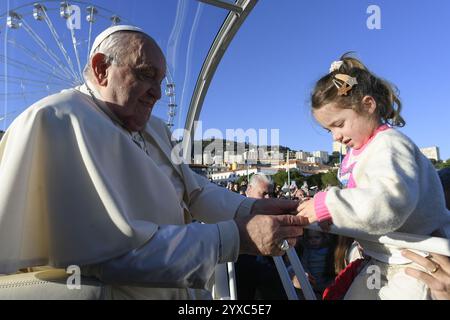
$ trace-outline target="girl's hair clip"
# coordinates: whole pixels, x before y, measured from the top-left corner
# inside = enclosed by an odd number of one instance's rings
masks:
[[[341,61],[334,61],[331,65],[329,71],[329,73],[331,73],[335,71],[338,71],[343,64],[343,61],[339,60]]]
[[[350,90],[351,90],[354,85],[358,84],[356,78],[345,74],[336,74],[334,77],[333,82],[336,87],[337,87],[339,96],[345,95],[345,97]]]

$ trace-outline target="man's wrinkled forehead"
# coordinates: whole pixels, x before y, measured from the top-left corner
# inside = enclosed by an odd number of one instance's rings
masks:
[[[137,42],[132,50],[133,53],[129,55],[129,61],[133,66],[138,67],[149,67],[154,68],[156,72],[164,76],[165,78],[166,66],[166,62],[165,57],[162,51],[155,41],[151,38],[140,36],[136,36],[135,35]]]
[[[141,47],[142,51],[147,52],[147,53],[152,55],[154,59],[158,59],[164,62],[165,64],[165,58],[164,54],[159,46],[154,39],[149,36],[145,34],[136,34],[134,36],[137,42],[139,42],[139,46]]]
[[[121,25],[117,26],[113,26],[106,29],[97,36],[94,41],[90,51],[90,56],[92,56],[94,52],[101,44],[104,41],[113,34],[120,32],[125,32],[130,34],[130,38],[139,39],[143,41],[147,41],[157,48],[162,53],[162,52],[154,39],[140,28],[134,26],[128,25]]]
[[[126,35],[127,39],[127,52],[126,56],[122,57],[123,62],[132,64],[134,66],[152,66],[162,70],[161,72],[165,73],[166,64],[165,57],[161,49],[155,40],[141,29],[133,26],[116,26],[108,28],[104,31],[95,39],[93,47],[91,49],[91,55],[110,35],[121,33]]]

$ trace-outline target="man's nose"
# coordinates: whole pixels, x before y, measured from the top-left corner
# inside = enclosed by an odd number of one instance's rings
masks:
[[[148,90],[148,93],[152,96],[157,100],[161,99],[162,94],[161,89],[161,85],[162,84],[155,82],[154,83],[153,82]]]

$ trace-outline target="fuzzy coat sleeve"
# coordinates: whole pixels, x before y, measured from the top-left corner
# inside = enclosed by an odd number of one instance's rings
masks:
[[[413,212],[416,208],[421,190],[421,175],[424,174],[418,164],[418,150],[409,139],[394,139],[385,134],[380,134],[364,151],[355,167],[353,172],[357,187],[350,189],[341,189],[334,187],[327,192],[325,202],[334,223],[337,227],[355,229],[373,234],[382,234],[399,229]]]

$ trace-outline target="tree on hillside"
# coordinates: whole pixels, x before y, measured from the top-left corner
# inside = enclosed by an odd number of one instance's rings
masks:
[[[329,156],[329,162],[328,160],[327,165],[331,166],[335,166],[335,165],[340,163],[341,159],[341,154],[339,152],[335,151]]]
[[[450,167],[450,159],[447,159],[445,162],[443,161],[442,160],[437,162],[435,160],[434,162],[432,161],[436,169],[442,169],[448,167]]]
[[[279,170],[276,174],[272,176],[273,182],[278,185],[283,186],[285,182],[289,181],[288,180],[287,170]],[[295,181],[297,185],[297,187],[301,187],[306,178],[302,175],[301,175],[299,171],[295,169],[290,169],[290,178],[291,182]]]
[[[323,187],[325,187],[329,185],[332,186],[340,186],[340,183],[338,179],[337,178],[337,169],[335,170],[331,170],[327,172],[322,174],[321,179],[321,180]]]
[[[317,186],[319,190],[322,189],[322,181],[321,179],[322,173],[318,173],[307,177],[306,180],[310,188],[314,186]]]
[[[278,185],[282,187],[286,180],[287,182],[287,172],[284,170],[279,170],[277,173],[272,176],[273,182]]]
[[[240,176],[236,181],[236,184],[237,182],[240,186],[242,182],[246,182],[244,183],[248,184],[247,177],[247,175],[242,175],[244,176]],[[251,177],[253,174],[254,173],[250,174],[250,179]]]

